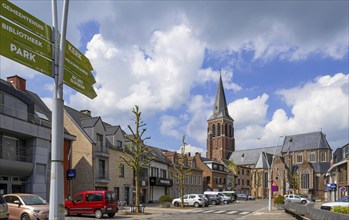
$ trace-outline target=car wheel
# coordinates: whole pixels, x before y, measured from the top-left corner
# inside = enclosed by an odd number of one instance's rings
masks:
[[[196,202],[195,201],[194,205],[196,208],[200,207],[200,204]]]
[[[304,200],[300,202],[302,203],[300,204],[306,204],[306,201]]]
[[[228,201],[226,200],[224,200],[224,204],[228,204]]]
[[[115,213],[108,213],[109,218],[110,217],[114,217],[115,215]]]
[[[68,208],[65,208],[64,213],[65,216],[69,216],[70,214]]]
[[[100,209],[96,209],[98,210],[95,210],[94,214],[97,219],[99,219],[103,217],[103,214],[101,210]]]
[[[24,213],[21,217],[21,220],[30,220],[30,218],[28,214]]]
[[[211,201],[212,205],[216,205],[216,201],[212,201],[212,203]]]
[[[179,207],[179,203],[177,202],[175,202],[174,205],[175,207]]]

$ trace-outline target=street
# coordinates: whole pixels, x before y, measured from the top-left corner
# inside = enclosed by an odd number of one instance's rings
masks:
[[[259,210],[264,207],[267,207],[268,203],[268,200],[255,200],[253,201],[239,201],[235,203],[231,204],[223,205],[218,205],[200,208],[189,207],[183,209],[171,207],[172,208],[161,208],[157,205],[153,204],[149,204],[145,206],[145,213],[140,215],[126,215],[126,211],[130,212],[129,211],[129,208],[124,210],[120,210],[115,217],[110,219],[125,219],[129,220],[138,219],[150,219],[154,220],[171,219],[177,220],[182,219],[199,219],[203,220],[208,219],[213,219],[217,220],[222,219],[238,219]],[[92,216],[71,216],[64,218],[69,220],[88,219],[97,219]]]

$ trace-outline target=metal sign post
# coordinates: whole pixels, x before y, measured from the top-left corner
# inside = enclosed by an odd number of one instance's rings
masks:
[[[63,111],[64,104],[63,99],[63,81],[64,59],[65,41],[67,20],[69,0],[64,0],[60,41],[58,41],[58,31],[57,4],[56,0],[52,0],[52,9],[54,32],[55,39],[54,40],[55,49],[54,70],[54,93],[52,115],[52,144],[51,167],[50,196],[50,205],[49,220],[60,220],[64,219],[64,174],[63,145],[64,147],[63,139],[64,141],[63,134],[64,130]],[[59,44],[59,50],[57,49]],[[59,51],[59,54],[56,52]]]

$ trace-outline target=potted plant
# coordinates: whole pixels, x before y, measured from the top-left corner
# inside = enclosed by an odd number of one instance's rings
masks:
[[[172,201],[170,197],[167,195],[163,195],[159,198],[158,202],[159,201],[160,206],[164,208],[172,206],[171,205],[171,201]]]

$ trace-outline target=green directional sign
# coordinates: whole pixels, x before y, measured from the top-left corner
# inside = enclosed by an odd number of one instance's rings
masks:
[[[26,30],[0,17],[0,21],[1,27],[0,36],[1,34],[3,39],[4,38],[10,39],[14,42],[31,51],[46,57],[46,58],[51,59],[52,59],[52,51],[53,49],[52,44],[46,41],[34,34],[33,34]]]
[[[16,42],[16,40],[14,39],[8,39],[5,34],[3,34],[4,30],[1,30],[0,39],[0,55],[4,56],[12,60],[17,62],[51,77],[52,75],[52,61],[43,57],[24,46],[20,43]]]
[[[96,82],[90,70],[86,69],[82,67],[77,63],[67,57],[65,57],[64,66],[65,69],[67,69],[72,72],[84,79],[84,81],[91,82],[89,83],[93,84]]]
[[[65,56],[77,63],[81,66],[87,70],[92,71],[93,69],[93,68],[88,58],[75,47],[67,40],[66,39],[65,50]]]
[[[73,73],[66,69],[64,71],[64,84],[65,84],[75,90],[92,99],[94,99],[97,95],[94,89],[90,83],[85,81],[78,75]]]
[[[22,26],[36,34],[50,41],[51,41],[52,31],[51,26],[48,25],[20,8],[6,0],[0,0],[0,15],[5,17],[10,20]]]

